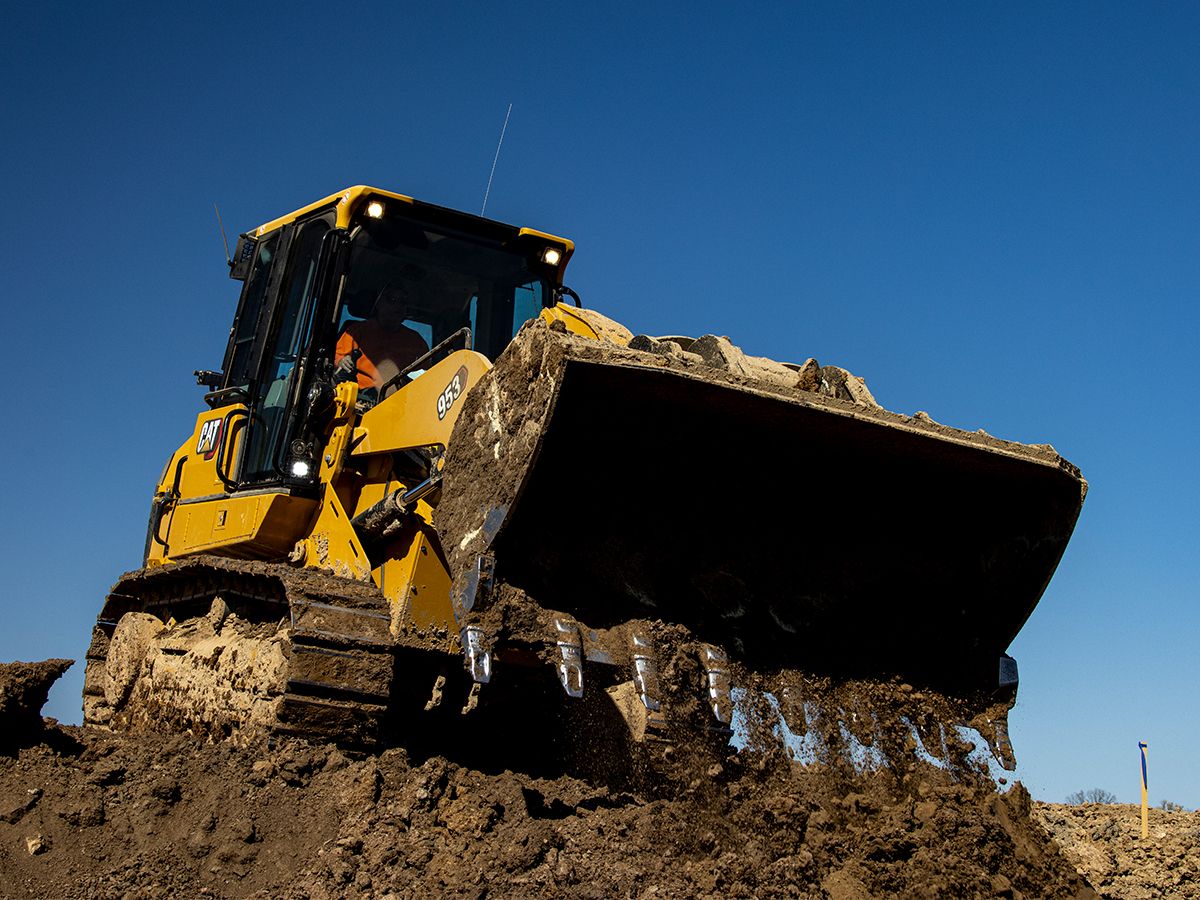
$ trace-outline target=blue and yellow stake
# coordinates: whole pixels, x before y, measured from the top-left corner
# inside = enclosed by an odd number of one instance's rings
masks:
[[[1147,743],[1140,740],[1138,744],[1141,758],[1141,837],[1144,839],[1148,838],[1148,790],[1147,767]]]

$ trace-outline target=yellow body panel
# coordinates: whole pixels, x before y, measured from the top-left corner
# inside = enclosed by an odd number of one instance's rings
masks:
[[[401,527],[378,556],[371,576],[391,605],[393,635],[412,645],[458,652],[459,638],[450,597],[451,580],[432,525],[434,510],[422,499],[416,503],[413,517]],[[353,514],[358,515],[395,491],[414,486],[401,483],[392,476],[390,454],[381,453],[366,461],[365,484],[360,476],[345,474],[338,479],[337,490],[344,503],[347,496],[357,496]]]
[[[343,577],[367,581],[371,576],[369,561],[338,495],[331,485],[326,485],[316,520],[306,537],[298,543],[293,557],[306,566],[322,569]]]
[[[338,479],[336,486],[345,507],[354,511],[352,515],[356,516],[382,500],[389,494],[403,485],[393,477],[390,455],[380,455],[368,461],[366,480],[353,476],[344,476]],[[348,498],[353,497],[357,498],[352,501]]]
[[[245,405],[236,404],[202,412],[198,415],[191,440],[178,450],[163,476],[167,484],[158,486],[160,490],[168,490],[175,486],[174,478],[181,454],[187,457],[183,465],[178,486],[180,497],[185,500],[222,494],[227,490],[217,473],[218,461],[222,461],[227,474],[236,459],[247,418]]]
[[[352,456],[360,456],[409,448],[447,445],[465,393],[473,387],[491,366],[486,357],[474,351],[462,350],[452,353],[409,384],[389,396],[375,407],[363,415],[354,433]]]
[[[565,266],[566,260],[574,253],[574,245],[573,241],[535,229],[522,227],[519,231],[520,235],[528,235],[543,239],[548,243],[555,243],[561,245],[563,252],[563,258],[562,265]]]
[[[435,533],[430,523],[433,510],[423,501],[419,501],[412,524],[406,525],[391,546],[382,565],[376,571],[376,579],[392,607],[393,634],[404,642],[428,648],[457,652],[459,640],[451,599],[451,581],[445,561],[441,556]]]
[[[225,553],[246,558],[274,558],[286,554],[295,543],[297,533],[312,517],[317,505],[316,500],[294,497],[281,493],[265,493],[229,497],[192,503],[182,502],[171,509],[160,531],[165,535],[167,548],[157,547],[159,560],[174,559],[220,549]]]
[[[540,317],[552,325],[557,322],[562,324],[568,332],[592,339],[596,339],[595,331],[587,321],[581,317],[572,313],[569,308],[561,303],[552,308],[544,309],[540,312]]]
[[[338,384],[335,389],[334,411],[330,428],[330,433],[320,460],[318,479],[321,484],[328,485],[336,482],[345,462],[347,445],[353,437],[355,429],[355,405],[358,394],[358,384],[351,381]]]

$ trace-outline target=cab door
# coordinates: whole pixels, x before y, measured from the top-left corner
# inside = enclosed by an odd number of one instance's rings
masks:
[[[314,330],[324,332],[319,313],[330,305],[331,275],[341,232],[335,229],[334,213],[330,211],[298,223],[290,224],[260,241],[231,333],[225,361],[222,398],[246,403],[246,416],[237,424],[238,453],[228,477],[227,490],[259,489],[273,485],[303,487],[304,479],[296,480],[289,465],[287,445],[297,425],[304,385],[311,380],[318,361],[314,357]]]

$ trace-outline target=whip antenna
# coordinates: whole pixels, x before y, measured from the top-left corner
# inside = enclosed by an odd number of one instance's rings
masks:
[[[233,263],[230,254],[226,235],[220,215],[218,206],[216,202],[214,202],[214,209],[218,221],[219,227],[223,241],[228,264],[232,267]]]
[[[484,197],[480,215],[484,214],[498,159],[512,108],[512,103],[510,103],[507,110],[490,173]]]

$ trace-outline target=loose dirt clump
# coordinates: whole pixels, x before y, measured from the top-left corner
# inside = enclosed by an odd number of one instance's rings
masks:
[[[34,663],[16,662],[0,664],[0,750],[36,741],[42,736],[43,726],[41,711],[52,685],[74,662],[67,659],[52,659]]]
[[[1094,804],[1072,805],[1037,803],[1033,815],[1063,848],[1064,854],[1104,897],[1131,900],[1166,897],[1175,898],[1200,898],[1200,812],[1149,810],[1149,837],[1141,838],[1141,814],[1139,806],[1124,804]]]

